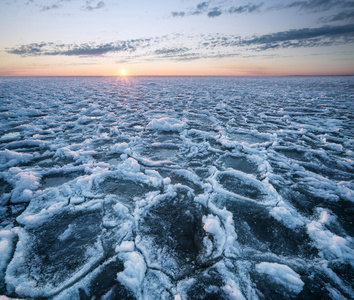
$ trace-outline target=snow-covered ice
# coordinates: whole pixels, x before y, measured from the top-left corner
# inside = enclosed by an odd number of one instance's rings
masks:
[[[139,77],[131,78],[99,77],[20,77],[1,77],[0,82],[0,298],[101,299],[305,299],[353,299],[354,253],[354,77],[273,77],[266,78],[220,77]]]
[[[256,271],[259,273],[268,275],[270,277],[270,281],[272,281],[276,284],[278,284],[289,291],[291,293],[299,294],[302,289],[304,284],[299,275],[295,272],[288,266],[277,263],[262,262],[256,265]]]

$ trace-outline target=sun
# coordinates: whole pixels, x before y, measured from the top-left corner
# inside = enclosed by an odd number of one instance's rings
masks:
[[[127,74],[126,70],[122,69],[121,72],[120,70],[121,76],[126,76]]]

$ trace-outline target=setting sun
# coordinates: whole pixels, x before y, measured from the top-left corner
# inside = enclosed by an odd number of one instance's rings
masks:
[[[122,70],[120,71],[121,75],[122,76],[126,76],[127,74],[126,70]]]

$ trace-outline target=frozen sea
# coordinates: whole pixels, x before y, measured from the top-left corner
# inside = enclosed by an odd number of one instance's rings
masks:
[[[200,299],[354,299],[354,77],[136,77],[126,78],[102,77],[1,77],[0,83],[0,270],[0,298],[38,299],[168,299],[177,300]]]

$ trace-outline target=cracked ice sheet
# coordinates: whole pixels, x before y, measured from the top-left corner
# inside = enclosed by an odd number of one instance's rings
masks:
[[[60,299],[93,297],[105,299],[195,299],[200,298],[237,299],[270,297],[276,292],[282,299],[291,296],[319,298],[354,298],[350,276],[353,271],[353,228],[352,223],[354,187],[353,176],[354,148],[352,78],[172,78],[131,78],[127,81],[113,78],[62,78],[54,80],[46,78],[2,78],[2,105],[0,112],[0,294],[13,298],[43,297],[50,296]],[[264,274],[268,280],[259,280]]]

